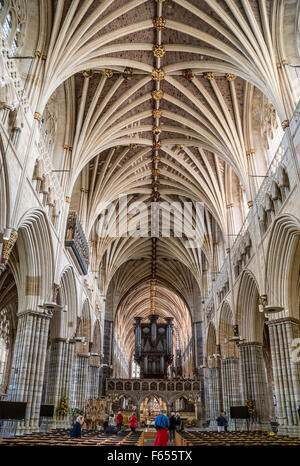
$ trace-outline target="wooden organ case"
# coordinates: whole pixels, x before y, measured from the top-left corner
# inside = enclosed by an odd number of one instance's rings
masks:
[[[158,323],[159,316],[155,314],[151,314],[149,317],[149,322],[142,323],[143,318],[135,317],[135,350],[134,359],[140,366],[140,378],[167,378],[168,365],[172,364],[173,358],[173,318],[171,317],[165,318],[165,323]]]

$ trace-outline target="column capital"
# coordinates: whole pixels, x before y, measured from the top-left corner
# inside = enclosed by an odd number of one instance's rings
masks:
[[[254,346],[258,346],[262,347],[263,346],[261,342],[257,342],[256,341],[252,342],[245,342],[239,343],[239,347]]]
[[[89,353],[87,354],[81,353],[77,353],[76,356],[84,358],[88,358],[86,359],[90,358],[90,354]]]
[[[300,326],[300,320],[294,317],[283,317],[281,318],[275,319],[267,322],[265,323],[269,326],[286,323],[292,323],[296,324]]]
[[[67,343],[67,341],[68,343],[67,338],[58,337],[54,337],[53,339],[52,337],[52,341],[56,343],[57,342],[63,342]]]
[[[68,344],[76,344],[76,340],[73,338],[71,338],[67,340]]]
[[[52,318],[53,314],[52,310],[48,309],[50,308],[45,308],[41,307],[40,309],[36,309],[36,310],[29,309],[18,312],[17,316],[20,317],[21,317],[28,314],[31,315],[48,318],[48,319]]]

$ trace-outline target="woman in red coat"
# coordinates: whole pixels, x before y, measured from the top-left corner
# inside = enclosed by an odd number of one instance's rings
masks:
[[[132,415],[129,419],[129,426],[133,432],[134,432],[137,426],[137,418],[135,414],[136,413],[132,413]]]

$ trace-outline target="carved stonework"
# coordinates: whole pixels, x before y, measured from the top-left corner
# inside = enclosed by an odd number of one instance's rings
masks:
[[[153,118],[158,119],[162,116],[162,110],[158,109],[154,109],[152,112]]]
[[[16,230],[12,230],[10,237],[8,240],[4,240],[1,258],[1,264],[7,265],[5,264],[7,264],[12,250],[16,242],[18,237],[18,233]]]
[[[191,81],[193,80],[195,76],[193,71],[191,69],[187,69],[189,70],[185,70],[183,73],[183,75],[187,80]]]
[[[162,130],[161,128],[162,127],[154,126],[152,130],[152,131],[154,135],[157,135],[161,134]]]
[[[212,72],[207,72],[203,73],[203,78],[204,78],[210,81],[214,79],[214,73]]]
[[[161,172],[157,169],[152,169],[152,173],[154,176],[158,176],[160,173]]]
[[[165,28],[166,24],[166,19],[160,16],[153,19],[153,23],[154,27],[158,30],[163,30]]]
[[[281,124],[281,125],[284,131],[288,126],[289,128],[289,121],[288,120],[284,120]]]
[[[89,78],[93,75],[93,71],[91,70],[84,70],[82,73],[82,74],[85,78]]]
[[[111,78],[113,75],[113,71],[110,69],[104,69],[103,71],[103,75],[107,78]]]
[[[155,151],[159,151],[161,148],[161,143],[159,142],[155,143],[153,143],[153,150]]]
[[[126,67],[124,70],[122,75],[125,81],[128,81],[132,79],[132,76],[133,72],[131,68]]]
[[[227,80],[230,81],[234,81],[236,79],[236,75],[230,73],[226,73],[225,75]]]
[[[165,75],[165,73],[163,69],[161,68],[154,68],[152,72],[152,77],[154,81],[160,81],[164,79]]]
[[[153,55],[158,58],[160,58],[164,56],[165,52],[165,47],[162,45],[154,45],[153,48]]]
[[[80,268],[84,275],[88,274],[87,273],[89,261],[89,249],[87,241],[84,233],[80,224],[78,216],[75,211],[71,211],[68,216],[67,226],[66,233],[65,242],[65,246],[71,249],[77,261]]]
[[[163,98],[164,94],[164,93],[161,89],[159,90],[152,91],[152,98],[157,101],[159,101]]]

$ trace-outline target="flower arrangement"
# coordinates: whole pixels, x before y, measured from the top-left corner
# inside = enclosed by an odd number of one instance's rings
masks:
[[[68,414],[70,410],[69,405],[69,401],[67,397],[63,397],[60,401],[56,409],[57,414],[63,415],[67,415]]]

